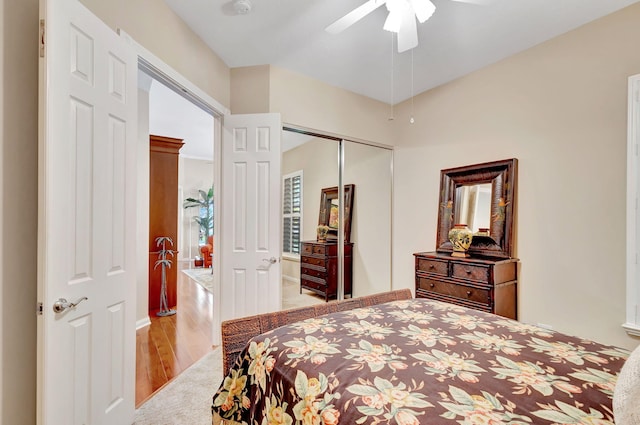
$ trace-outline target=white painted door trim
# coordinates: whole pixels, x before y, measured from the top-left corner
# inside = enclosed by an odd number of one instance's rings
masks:
[[[138,67],[191,101],[198,106],[212,114],[214,118],[214,186],[218,187],[221,180],[221,168],[219,159],[223,156],[221,152],[222,131],[221,121],[223,116],[230,113],[229,109],[213,98],[143,46],[138,43],[128,34],[122,30],[117,31],[134,48],[138,55]],[[221,306],[220,285],[214,285],[213,302],[213,323],[212,328],[214,345],[221,344],[220,325],[221,321],[220,316]],[[214,282],[221,282],[221,271],[220,260],[218,256],[214,256],[213,260]],[[214,229],[221,229],[220,212],[220,202],[214,202]],[[142,246],[139,250],[138,255],[147,256],[147,246]]]
[[[640,269],[639,265],[640,227],[639,192],[640,184],[639,180],[640,158],[639,154],[640,136],[640,74],[629,77],[628,83],[628,131],[627,154],[627,250],[626,273],[626,321],[623,326],[629,335],[640,336]]]

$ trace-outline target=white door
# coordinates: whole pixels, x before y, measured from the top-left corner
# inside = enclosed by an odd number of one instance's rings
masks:
[[[42,0],[40,13],[45,29],[44,54],[40,60],[39,214],[38,265],[38,299],[43,305],[38,321],[38,425],[102,424],[121,425],[133,423],[135,396],[135,174],[137,55],[115,33],[76,0]],[[53,312],[56,304],[61,312]]]
[[[222,185],[221,196],[222,220],[220,261],[221,269],[220,294],[220,316],[222,320],[279,310],[281,306],[281,265],[280,261],[281,243],[281,192],[280,147],[281,127],[280,114],[252,114],[248,115],[226,115],[223,122],[222,173]]]

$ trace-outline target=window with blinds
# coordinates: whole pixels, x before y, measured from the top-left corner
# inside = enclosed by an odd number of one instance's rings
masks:
[[[302,223],[302,170],[294,173],[284,176],[283,183],[283,253],[298,256],[300,252],[301,229]]]

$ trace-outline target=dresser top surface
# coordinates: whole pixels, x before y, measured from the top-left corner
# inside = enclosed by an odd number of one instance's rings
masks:
[[[470,263],[489,264],[496,264],[517,262],[520,260],[516,258],[503,258],[480,256],[475,255],[471,257],[464,258],[460,257],[455,257],[450,254],[445,253],[433,252],[418,252],[413,254],[416,257],[439,260],[442,261],[454,261]]]
[[[302,241],[301,243],[305,244],[322,245],[337,245],[337,240],[330,240],[322,242],[310,240],[311,241]],[[352,245],[355,243],[351,242],[347,242],[345,241],[344,245]]]

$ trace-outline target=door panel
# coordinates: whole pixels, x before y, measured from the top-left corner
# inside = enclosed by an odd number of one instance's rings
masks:
[[[221,266],[222,271],[221,286],[221,320],[256,314],[280,309],[280,265],[279,258],[281,249],[280,232],[280,135],[281,127],[279,114],[225,115],[224,123],[222,171],[223,175],[222,200],[222,220],[225,224],[222,229]]]
[[[40,60],[39,220],[38,298],[44,306],[38,321],[38,424],[129,424],[133,421],[135,374],[135,257],[135,161],[137,94],[137,55],[122,39],[76,0],[42,0],[40,17],[45,20],[46,36],[45,56]],[[54,312],[54,303],[61,298],[68,300],[63,312]]]

